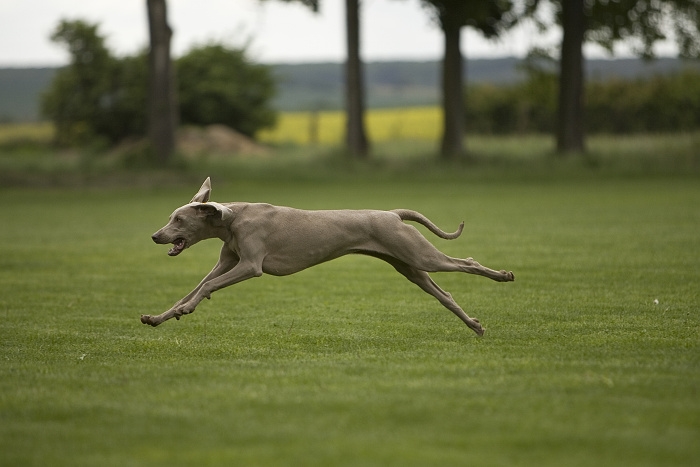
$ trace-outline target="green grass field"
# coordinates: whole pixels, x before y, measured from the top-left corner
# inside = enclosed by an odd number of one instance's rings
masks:
[[[448,231],[466,219],[465,233],[459,240],[443,241],[425,233],[444,252],[515,271],[516,282],[504,284],[462,274],[434,274],[435,280],[488,329],[480,339],[447,310],[377,259],[350,256],[285,278],[261,277],[218,292],[190,315],[154,329],[139,323],[140,313],[160,313],[191,289],[216,261],[218,241],[202,242],[175,259],[149,238],[174,208],[189,200],[201,181],[160,189],[149,187],[0,189],[0,465],[113,466],[172,465],[477,465],[484,466],[697,465],[700,460],[700,265],[700,185],[696,176],[637,176],[505,177],[480,179],[477,167],[464,183],[453,169],[446,178],[390,175],[367,180],[347,175],[330,180],[231,178],[213,172],[214,200],[264,201],[306,208],[412,208],[423,212]]]

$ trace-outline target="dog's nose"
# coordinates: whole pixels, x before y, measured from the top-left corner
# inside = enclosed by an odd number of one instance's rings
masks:
[[[156,243],[158,243],[158,238],[157,233],[156,233],[151,236],[152,240]]]

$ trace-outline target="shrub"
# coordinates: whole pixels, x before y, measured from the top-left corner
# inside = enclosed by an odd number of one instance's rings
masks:
[[[115,122],[113,112],[121,95],[117,80],[119,64],[105,46],[104,39],[98,32],[98,26],[79,21],[64,21],[60,22],[51,37],[52,41],[65,45],[68,49],[71,56],[71,63],[57,72],[48,90],[42,97],[41,107],[43,115],[50,118],[56,126],[56,141],[62,144],[83,143],[96,137],[104,138],[113,142],[124,136],[119,131],[119,123]]]
[[[57,72],[49,88],[42,96],[41,113],[53,122],[56,128],[56,142],[62,145],[80,145],[97,141],[114,144],[130,137],[141,137],[147,133],[148,68],[146,52],[123,58],[115,58],[107,48],[98,26],[81,21],[65,21],[60,22],[52,36],[52,40],[67,47],[71,57],[70,64]],[[274,82],[268,67],[252,63],[246,56],[245,51],[214,44],[193,49],[175,63],[179,77],[179,90],[181,122],[202,125],[218,123],[227,125],[249,136],[254,136],[257,131],[275,123],[275,113],[269,103],[274,93]]]
[[[219,44],[212,44],[194,48],[177,61],[178,86],[181,122],[185,124],[204,125],[219,123],[231,127],[248,136],[252,137],[261,129],[273,126],[275,122],[275,113],[269,103],[275,92],[275,84],[268,67],[252,63],[246,56],[245,50],[232,49]]]
[[[700,128],[700,73],[689,69],[673,75],[659,76],[644,80],[640,79],[631,81],[617,80],[592,82],[588,84],[586,106],[586,122],[588,131],[601,133],[665,132],[695,130]]]
[[[656,76],[650,79],[591,81],[586,85],[584,118],[587,131],[591,133],[609,133],[613,134],[630,133],[687,131],[700,129],[700,72],[690,69],[674,74]],[[530,77],[527,81],[510,86],[476,85],[467,87],[465,93],[467,128],[469,132],[494,134],[515,133],[549,133],[553,131],[556,114],[557,83],[555,74],[540,73]]]

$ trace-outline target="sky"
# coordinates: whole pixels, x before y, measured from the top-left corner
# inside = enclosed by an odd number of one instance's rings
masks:
[[[174,31],[172,46],[174,56],[180,56],[193,46],[213,41],[224,42],[232,46],[247,46],[252,58],[263,63],[340,62],[345,58],[344,0],[321,0],[321,10],[317,15],[302,5],[271,0],[168,0],[168,20]],[[145,0],[0,0],[0,66],[52,66],[68,64],[68,54],[62,47],[50,41],[51,32],[61,19],[80,19],[100,24],[100,31],[107,39],[107,47],[117,55],[130,55],[147,46],[148,34]],[[364,61],[405,60],[434,60],[441,58],[443,49],[442,34],[418,0],[361,0],[361,51]],[[467,27],[463,30],[461,48],[467,58],[523,57],[532,46],[550,46],[558,43],[560,35],[556,30],[546,37],[539,36],[531,25],[524,25],[495,41],[485,40]],[[605,52],[590,45],[584,52],[590,57],[606,57]],[[658,52],[663,55],[673,53],[673,45],[660,46]],[[630,55],[622,47],[620,56]]]

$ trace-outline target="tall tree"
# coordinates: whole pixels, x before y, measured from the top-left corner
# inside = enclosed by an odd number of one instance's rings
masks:
[[[548,0],[555,10],[555,21],[563,27],[563,37],[560,56],[559,91],[559,110],[556,135],[558,153],[563,154],[581,152],[585,149],[585,135],[583,121],[584,84],[585,74],[582,47],[586,41],[597,43],[612,53],[617,42],[625,42],[632,45],[634,53],[646,58],[653,58],[655,42],[666,38],[668,34],[674,35],[679,49],[679,55],[686,57],[700,57],[700,0]],[[533,15],[542,2],[538,0],[527,0],[527,15]]]
[[[513,2],[509,0],[421,0],[423,5],[427,8],[444,33],[444,57],[442,67],[442,86],[443,132],[440,151],[442,159],[459,159],[464,153],[464,103],[463,58],[460,48],[462,27],[472,27],[488,38],[495,37],[515,22],[512,16]]]
[[[346,25],[347,53],[345,69],[346,134],[345,138],[346,146],[349,156],[362,159],[367,157],[369,150],[369,144],[364,123],[365,107],[365,95],[363,65],[360,52],[360,0],[345,0],[346,14]],[[316,12],[319,8],[320,0],[281,0],[287,2],[298,2],[307,6]]]
[[[149,61],[149,92],[148,131],[150,140],[158,160],[164,164],[170,160],[175,149],[175,134],[179,119],[174,69],[171,57],[170,43],[172,36],[172,30],[168,24],[166,0],[146,0],[147,6],[150,38]],[[297,1],[317,12],[319,0],[283,0],[287,1]]]
[[[365,110],[364,93],[363,65],[360,54],[360,0],[346,0],[346,21],[347,55],[345,70],[346,126],[346,146],[350,156],[358,158],[366,158],[369,150],[369,145],[365,130],[364,119]]]
[[[556,124],[557,153],[561,153],[584,150],[583,107],[584,85],[584,64],[582,47],[586,26],[584,0],[563,0],[562,5],[562,21],[563,34],[560,61],[560,72],[558,102],[558,118]]]
[[[174,68],[172,64],[170,44],[172,31],[167,21],[167,9],[165,0],[147,0],[147,7],[150,38],[149,61],[149,91],[148,132],[155,155],[161,164],[167,164],[175,150],[175,133],[178,121]]]

